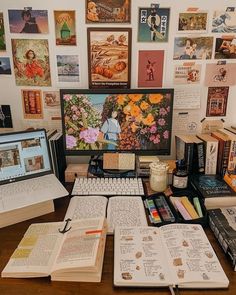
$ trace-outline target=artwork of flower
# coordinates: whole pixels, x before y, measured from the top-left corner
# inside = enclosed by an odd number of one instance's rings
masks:
[[[170,145],[172,113],[172,92],[161,92],[143,93],[139,93],[101,94],[67,94],[63,95],[63,99],[64,119],[66,135],[66,146],[68,150],[97,150],[118,149],[116,150],[164,149]],[[106,134],[109,124],[118,127],[111,132],[110,137]]]

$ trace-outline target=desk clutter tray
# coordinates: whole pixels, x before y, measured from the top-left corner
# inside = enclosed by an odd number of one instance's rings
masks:
[[[171,196],[167,196],[163,193],[157,193],[150,195],[144,200],[144,204],[148,212],[149,220],[151,224],[156,226],[160,226],[171,223],[185,223],[200,224],[203,226],[207,226],[207,211],[204,205],[203,200],[196,194],[197,193],[187,189],[182,190],[175,191]]]

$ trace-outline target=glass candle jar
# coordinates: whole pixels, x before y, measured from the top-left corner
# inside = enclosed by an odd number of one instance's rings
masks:
[[[163,192],[167,187],[167,174],[169,166],[166,163],[162,162],[154,162],[149,165],[150,169],[150,185],[151,189],[157,192]]]

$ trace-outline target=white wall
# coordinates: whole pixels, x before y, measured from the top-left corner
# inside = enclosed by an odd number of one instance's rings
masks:
[[[168,43],[159,44],[147,43],[137,43],[138,7],[147,7],[155,1],[141,0],[132,0],[131,24],[126,25],[113,24],[115,25],[107,24],[90,25],[85,24],[85,1],[81,0],[72,0],[68,1],[62,0],[53,0],[45,1],[33,0],[29,1],[23,0],[0,0],[0,10],[4,13],[7,53],[0,53],[1,56],[10,56],[12,64],[11,51],[11,38],[18,38],[20,34],[9,34],[8,9],[19,9],[30,6],[34,9],[47,9],[49,16],[49,34],[37,36],[35,35],[25,35],[21,34],[20,38],[38,38],[48,39],[49,43],[49,47],[52,82],[52,87],[44,87],[42,91],[51,90],[56,90],[61,88],[65,88],[65,84],[60,84],[57,82],[56,67],[56,54],[78,54],[80,63],[80,82],[68,85],[68,88],[88,88],[87,51],[87,33],[86,28],[91,26],[100,27],[110,27],[115,26],[132,27],[132,59],[131,82],[131,88],[137,88],[138,54],[138,50],[161,49],[165,50],[165,61],[164,68],[163,87],[173,87],[173,76],[174,64],[179,63],[173,60],[173,54],[174,38],[176,35],[178,20],[178,12],[183,12],[189,7],[198,7],[209,12],[209,19],[212,19],[213,10],[225,10],[228,6],[235,6],[236,1],[208,0],[199,0],[193,1],[183,0],[179,1],[167,0],[162,0],[156,1],[163,7],[171,7],[169,39]],[[64,10],[62,9],[76,10],[77,46],[55,46],[55,36],[53,10]],[[21,89],[33,88],[35,87],[19,87],[15,85],[14,73],[11,77],[0,77],[0,104],[10,104],[13,118],[13,122],[15,129],[22,129],[23,116],[21,98]],[[224,119],[227,125],[236,124],[236,86],[230,88],[227,111],[227,115]],[[217,61],[212,59],[207,61],[203,60],[197,62],[202,63],[201,92],[201,107],[199,111],[199,119],[205,117],[206,110],[207,90],[203,83],[206,62],[211,63]],[[221,36],[218,34],[214,34],[214,37]],[[206,33],[208,37],[212,33]],[[236,62],[236,60],[231,60],[231,62]],[[178,36],[183,36],[179,33]],[[172,123],[177,125],[177,122]]]

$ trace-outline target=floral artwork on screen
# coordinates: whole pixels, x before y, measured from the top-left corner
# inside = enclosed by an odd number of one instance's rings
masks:
[[[62,98],[64,114],[63,113],[66,138],[66,150],[147,150],[165,149],[170,145],[172,113],[172,91],[161,92],[144,93],[137,91],[136,93],[106,94],[102,93],[78,94],[64,94]]]
[[[49,59],[48,42],[47,40],[39,39],[12,39],[12,48],[14,68],[16,83],[17,86],[51,86],[51,80]]]

